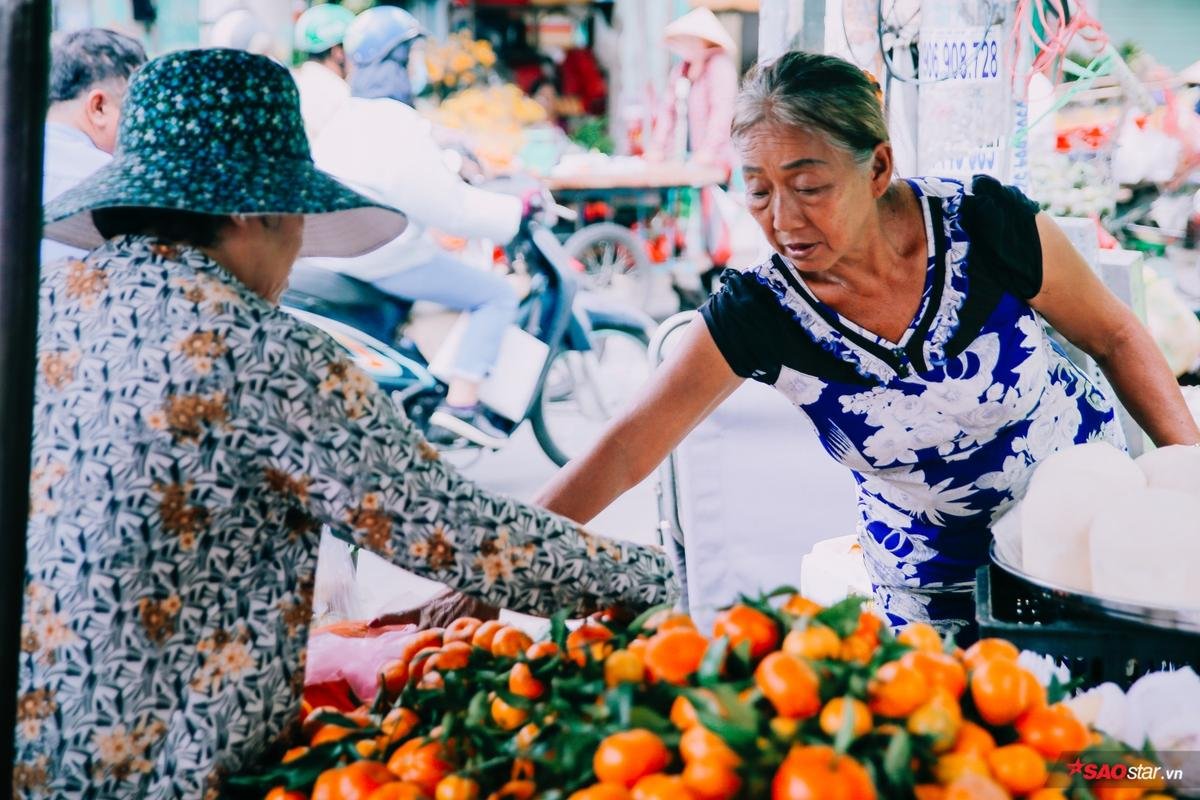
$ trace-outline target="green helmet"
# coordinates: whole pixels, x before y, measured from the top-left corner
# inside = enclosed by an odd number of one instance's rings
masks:
[[[342,43],[346,29],[354,19],[354,13],[340,5],[329,3],[325,3],[308,8],[297,20],[295,31],[295,47],[298,51],[311,54],[323,52]]]

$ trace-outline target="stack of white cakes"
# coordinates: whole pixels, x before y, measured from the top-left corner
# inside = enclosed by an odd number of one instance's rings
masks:
[[[1090,443],[1063,450],[1047,458],[1035,472],[1019,511],[1023,568],[1032,575],[1061,586],[1110,598],[1172,608],[1200,608],[1200,519],[1200,447],[1173,446],[1154,450],[1135,461],[1107,443]]]

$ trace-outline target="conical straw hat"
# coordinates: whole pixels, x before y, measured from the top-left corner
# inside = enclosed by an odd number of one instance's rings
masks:
[[[731,36],[712,11],[702,7],[694,10],[667,25],[664,31],[665,38],[669,39],[674,37],[693,36],[719,46],[731,54],[736,53],[736,45]]]

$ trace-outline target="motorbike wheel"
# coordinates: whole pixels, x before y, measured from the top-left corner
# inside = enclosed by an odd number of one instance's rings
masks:
[[[582,455],[595,442],[614,414],[629,403],[642,386],[652,370],[648,350],[649,338],[644,330],[601,326],[592,330],[592,352],[560,351],[554,355],[530,419],[535,436],[546,455],[558,466],[563,466],[572,458]]]
[[[647,310],[651,299],[653,267],[645,243],[637,233],[624,226],[610,222],[601,222],[588,225],[572,234],[564,243],[564,250],[584,266],[584,275],[580,277],[582,285],[597,294],[627,303],[642,310]]]

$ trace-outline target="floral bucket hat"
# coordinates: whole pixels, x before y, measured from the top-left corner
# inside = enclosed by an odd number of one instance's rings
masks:
[[[45,237],[88,250],[104,242],[89,213],[97,208],[154,207],[217,215],[302,214],[306,216],[301,256],[352,257],[366,253],[397,237],[407,226],[403,213],[362,196],[314,166],[300,112],[298,90],[288,71],[268,58],[233,49],[197,49],[171,53],[149,62],[132,80],[123,108],[114,160],[49,204],[45,210]]]

